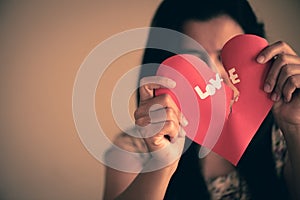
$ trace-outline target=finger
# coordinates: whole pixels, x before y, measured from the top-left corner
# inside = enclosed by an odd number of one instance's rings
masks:
[[[265,81],[264,90],[264,91],[268,93],[272,92],[275,86],[278,79],[279,75],[283,69],[287,70],[288,73],[291,73],[291,69],[290,67],[286,68],[289,63],[300,63],[300,58],[296,56],[293,55],[281,54],[277,56],[277,57],[273,62],[271,66]]]
[[[179,122],[178,112],[171,108],[163,108],[154,111],[150,111],[148,115],[141,116],[136,120],[137,124],[145,126],[146,125],[150,123],[157,123],[166,121],[171,120]]]
[[[151,111],[149,114],[151,119],[151,123],[156,123],[165,121],[170,120],[176,121],[175,120],[179,123],[179,119],[178,112],[177,112],[172,108],[166,107],[168,108],[160,109],[155,111]]]
[[[278,101],[282,95],[285,96],[283,93],[283,88],[285,83],[287,83],[288,79],[293,76],[299,74],[300,74],[300,65],[284,65],[281,69],[279,74],[277,82],[275,88],[271,97],[273,101]]]
[[[145,140],[148,144],[148,145],[156,147],[157,146],[163,146],[165,142],[166,143],[169,143],[177,137],[179,132],[179,128],[180,128],[178,123],[171,120],[163,122],[150,124],[147,126],[143,128],[140,128],[140,131],[141,135]]]
[[[140,93],[140,101],[143,101],[152,98],[154,95],[154,89],[165,88],[173,88],[176,86],[176,82],[168,78],[159,76],[148,76],[150,77],[145,77],[140,80],[140,87],[139,91]]]
[[[174,107],[175,106],[175,102],[173,107],[163,107],[161,105],[155,104],[154,105],[150,107],[149,112],[145,112],[141,113],[137,111],[135,113],[136,124],[143,127],[151,123],[155,123],[162,122],[168,120],[177,119],[177,120],[181,126],[185,127],[188,125],[188,121],[185,116],[181,113],[177,107]]]
[[[135,119],[137,119],[144,116],[149,116],[149,112],[161,109],[162,108],[171,108],[178,113],[178,119],[180,118],[179,111],[178,107],[177,106],[170,95],[166,94],[163,94],[150,99],[148,99],[144,101],[141,103],[140,104],[138,108],[135,112],[134,115]]]
[[[286,82],[284,86],[283,91],[284,101],[286,102],[290,102],[292,99],[293,94],[296,90],[300,88],[300,74],[298,74],[296,75],[290,76]]]
[[[174,139],[177,138],[180,128],[180,126],[178,122],[173,120],[167,120],[169,121],[165,121],[163,129],[159,132],[166,137],[169,141],[173,141],[174,143]]]
[[[150,118],[150,122],[152,123],[156,123],[165,121],[169,120],[178,121],[179,125],[183,126],[184,127],[188,125],[188,121],[182,113],[181,114],[176,106],[176,108],[172,107],[167,107],[163,108],[155,110],[151,110],[148,116]]]
[[[286,43],[281,41],[279,41],[267,47],[261,51],[257,57],[257,62],[262,64],[267,62],[271,60],[277,55],[282,54],[284,54],[297,55],[293,49]]]
[[[188,121],[184,115],[182,114],[181,113],[180,124],[181,126],[186,127],[188,125]]]

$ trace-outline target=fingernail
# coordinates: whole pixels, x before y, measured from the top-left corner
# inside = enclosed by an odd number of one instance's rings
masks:
[[[262,64],[263,62],[264,64],[265,58],[265,57],[261,55],[261,57],[260,55],[257,59],[257,62]]]
[[[287,97],[284,98],[285,103],[289,103],[291,99]]]
[[[284,98],[285,103],[289,103],[289,99],[288,98]]]
[[[239,98],[239,96],[237,96],[234,98],[234,102],[238,102]]]
[[[169,88],[175,88],[176,86],[176,82],[170,79],[169,78],[168,83]]]
[[[271,97],[272,100],[276,102],[277,101],[279,100],[279,96],[275,93],[273,93]]]
[[[271,91],[271,87],[270,84],[266,83],[264,86],[264,91],[268,93],[272,92]]]
[[[175,138],[171,138],[170,142],[173,144],[177,141],[177,137],[173,137]]]
[[[188,123],[187,119],[183,116],[182,117],[182,126],[184,127],[188,125]]]

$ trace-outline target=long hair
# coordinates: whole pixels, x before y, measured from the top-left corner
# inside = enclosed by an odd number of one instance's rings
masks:
[[[157,27],[164,28],[180,32],[183,32],[182,28],[185,22],[189,20],[193,20],[206,21],[212,18],[219,16],[223,14],[230,16],[234,20],[241,26],[245,33],[254,34],[265,38],[265,33],[263,23],[259,23],[252,9],[247,1],[243,0],[164,0],[158,8],[152,20],[151,27]],[[158,49],[153,49],[149,48],[145,50],[142,62],[142,64],[151,63],[160,63],[170,56],[170,52],[165,52]],[[155,34],[151,34],[151,31],[148,39],[148,43],[158,39]],[[181,41],[173,41],[178,43]]]
[[[183,24],[189,20],[205,21],[222,15],[227,15],[237,22],[241,27],[245,33],[259,35],[257,36],[265,37],[264,25],[257,20],[257,18],[247,0],[164,0],[158,8],[152,20],[151,27],[157,27],[164,28],[180,32],[183,32]],[[264,121],[251,142],[239,163],[237,169],[247,182],[252,199],[283,199],[283,194],[281,187],[280,182],[277,178],[275,170],[275,165],[272,156],[271,129],[274,122],[271,112]],[[182,156],[180,160],[179,165],[169,184],[165,197],[165,199],[209,199],[209,193],[207,190],[205,182],[201,173],[201,164],[199,164],[198,152],[199,148],[198,144],[193,143]],[[167,58],[173,55],[174,53],[159,49],[147,48],[144,53],[142,64],[153,63],[157,63],[157,65],[153,65],[154,71],[157,66]],[[150,30],[148,39],[148,43],[158,39]],[[148,70],[146,66],[141,72],[142,75],[144,70]]]

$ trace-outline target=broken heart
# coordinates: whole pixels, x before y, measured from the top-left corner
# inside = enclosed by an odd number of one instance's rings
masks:
[[[224,46],[222,50],[222,62],[234,85],[240,91],[239,100],[233,106],[229,117],[230,107],[230,102],[232,98],[232,91],[222,80],[219,75],[214,73],[203,61],[194,56],[185,54],[181,55],[176,55],[166,60],[162,63],[157,71],[157,76],[164,76],[172,79],[176,81],[176,87],[173,89],[160,89],[155,91],[156,95],[167,93],[171,95],[177,105],[190,123],[185,128],[188,137],[199,144],[208,148],[217,153],[235,165],[237,164],[257,130],[271,108],[273,104],[266,93],[262,89],[266,74],[268,71],[269,64],[257,64],[256,59],[259,52],[268,45],[266,40],[255,35],[243,34],[235,37],[228,41]]]

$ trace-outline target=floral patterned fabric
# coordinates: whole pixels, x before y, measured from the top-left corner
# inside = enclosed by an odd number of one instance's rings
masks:
[[[207,185],[211,195],[211,198],[215,200],[215,199],[234,200],[234,199],[245,200],[249,198],[246,182],[242,179],[240,178],[238,173],[236,172],[238,171],[234,171],[225,176],[218,177],[214,179],[207,180]]]
[[[214,200],[220,200],[218,199],[227,200],[231,200],[235,199],[244,200],[250,199],[250,196],[248,194],[247,184],[246,184],[245,180],[240,177],[237,171],[233,171],[227,175],[207,180],[206,181],[208,188],[211,194],[211,198]],[[276,167],[278,177],[281,176],[286,157],[286,144],[282,132],[273,125],[272,132],[272,149]]]

